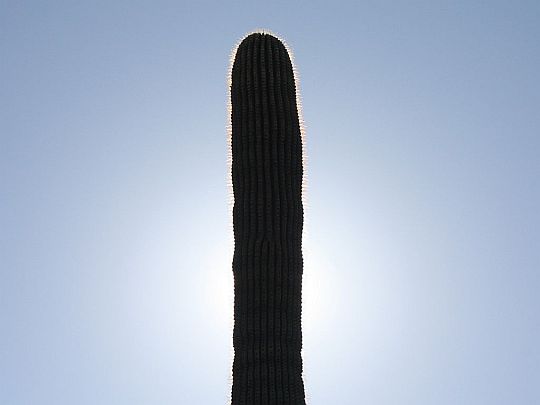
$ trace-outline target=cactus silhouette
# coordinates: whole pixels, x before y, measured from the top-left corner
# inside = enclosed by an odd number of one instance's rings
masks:
[[[292,61],[287,48],[281,40],[269,33],[256,32],[246,36],[237,47],[232,67],[230,88],[231,116],[232,181],[234,197],[233,216],[234,248],[233,262],[234,288],[234,324],[233,335],[234,357],[232,368],[233,377],[231,399],[232,405],[285,404],[305,404],[302,357],[301,301],[303,264],[302,237],[304,213],[302,201],[303,177],[303,142],[296,98],[296,85]]]

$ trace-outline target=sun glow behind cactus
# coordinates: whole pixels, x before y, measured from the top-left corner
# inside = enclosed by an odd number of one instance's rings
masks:
[[[540,403],[539,302],[540,232],[538,172],[540,68],[538,47],[540,2],[339,2],[286,3],[228,2],[170,2],[96,3],[80,2],[12,2],[2,9],[2,108],[0,152],[2,168],[0,308],[0,404],[195,404],[226,404],[228,396],[227,378],[232,360],[233,275],[231,270],[232,244],[227,206],[225,65],[233,42],[253,25],[274,28],[292,42],[302,78],[308,130],[309,190],[304,201],[305,217],[302,319],[307,399],[310,404],[508,405]]]

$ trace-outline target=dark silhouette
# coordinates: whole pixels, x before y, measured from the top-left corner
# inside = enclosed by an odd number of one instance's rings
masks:
[[[233,343],[234,347],[232,405],[287,404],[305,404],[302,357],[301,301],[303,264],[302,247],[303,212],[302,197],[303,163],[301,130],[296,99],[296,86],[292,62],[284,44],[271,34],[257,32],[246,36],[237,48],[231,73],[232,175],[234,197],[233,216],[234,240],[233,272],[234,276],[234,320]]]

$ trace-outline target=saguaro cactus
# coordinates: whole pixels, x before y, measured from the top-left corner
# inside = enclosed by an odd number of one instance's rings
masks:
[[[303,263],[302,248],[302,234],[304,214],[302,199],[303,175],[303,143],[296,93],[295,77],[291,58],[284,43],[274,36],[264,32],[255,32],[245,37],[236,49],[231,75],[230,99],[232,107],[231,116],[232,179],[234,198],[233,215],[234,245],[233,266],[234,282],[233,379],[231,400],[233,405],[284,404],[305,404],[302,357],[301,302]]]

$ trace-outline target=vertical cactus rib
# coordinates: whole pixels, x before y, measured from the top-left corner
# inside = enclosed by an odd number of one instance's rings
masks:
[[[293,65],[290,55],[282,41],[273,35],[263,32],[254,32],[245,37],[236,49],[230,77],[230,119],[231,173],[234,204],[232,209],[234,242],[233,267],[234,284],[233,375],[231,398],[232,405],[306,404],[303,380],[301,310],[303,259],[302,255],[303,207],[303,145]]]

